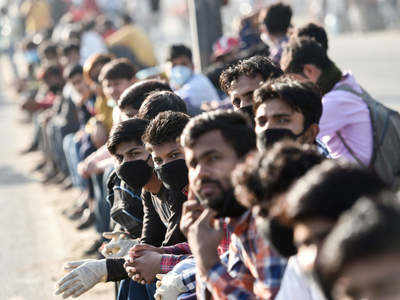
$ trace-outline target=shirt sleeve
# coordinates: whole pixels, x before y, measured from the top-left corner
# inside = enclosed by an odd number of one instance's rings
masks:
[[[143,210],[144,214],[143,219],[143,223],[141,239],[141,243],[144,243],[155,246],[159,247],[164,239],[164,237],[166,230],[165,226],[161,220],[153,205],[150,193],[145,193],[142,198],[143,198]]]
[[[167,254],[163,254],[162,257],[160,265],[160,270],[162,274],[165,274],[171,271],[174,267],[176,265],[180,262],[189,257],[189,255],[179,255]]]
[[[165,251],[165,254],[173,254],[178,255],[187,254],[191,254],[191,251],[188,243],[187,242],[183,242],[172,246],[166,246],[161,248]]]

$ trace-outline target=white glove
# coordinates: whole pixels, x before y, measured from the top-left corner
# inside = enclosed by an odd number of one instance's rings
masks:
[[[99,282],[106,282],[107,274],[106,259],[101,260],[93,260],[79,261],[67,263],[65,267],[66,270],[74,269],[58,281],[57,284],[58,289],[55,293],[56,295],[63,294],[63,298],[67,298],[71,296],[75,298],[86,292]]]
[[[140,243],[138,239],[132,239],[125,237],[125,233],[117,231],[118,232],[106,233],[102,233],[105,238],[112,239],[109,243],[104,246],[101,252],[104,257],[108,258],[112,258],[123,257],[128,254],[130,248]]]
[[[157,288],[154,296],[156,300],[176,300],[180,294],[188,291],[187,287],[183,284],[182,277],[178,274],[171,272],[167,274],[156,274],[156,278],[160,280],[156,284]]]

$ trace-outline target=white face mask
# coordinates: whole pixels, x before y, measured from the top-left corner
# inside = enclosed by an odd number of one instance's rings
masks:
[[[189,68],[185,66],[179,65],[176,66],[171,69],[170,82],[171,85],[174,89],[178,89],[188,82],[191,77],[193,73],[193,71]]]

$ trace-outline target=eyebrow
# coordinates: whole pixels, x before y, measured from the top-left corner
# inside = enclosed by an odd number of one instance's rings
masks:
[[[219,153],[219,151],[215,149],[211,149],[211,150],[206,151],[199,155],[198,160],[204,159],[203,158],[208,156],[214,153]]]
[[[284,113],[277,113],[279,114],[275,114],[270,117],[276,118],[283,117],[290,117],[291,115],[292,114]]]
[[[126,152],[130,152],[137,149],[140,149],[140,146],[135,146],[131,148]]]
[[[171,155],[173,152],[179,151],[179,147],[177,147],[175,148],[169,152],[168,151],[167,156]]]

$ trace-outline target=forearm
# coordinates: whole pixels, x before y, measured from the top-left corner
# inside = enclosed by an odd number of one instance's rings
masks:
[[[187,254],[191,254],[191,251],[188,243],[187,242],[183,242],[172,246],[168,246],[162,247],[162,250],[164,250],[165,254],[171,254],[180,255]]]

